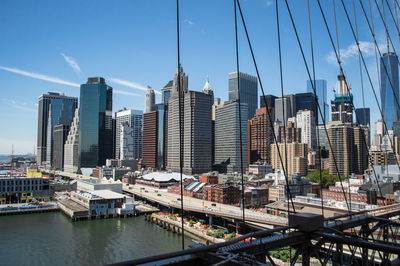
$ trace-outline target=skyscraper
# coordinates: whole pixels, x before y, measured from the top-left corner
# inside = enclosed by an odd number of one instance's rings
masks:
[[[161,103],[155,106],[155,111],[143,114],[143,163],[146,168],[150,167],[161,170],[165,169],[166,157],[166,125],[167,105]]]
[[[279,121],[283,123],[281,124],[287,125],[289,116],[290,117],[292,117],[292,114],[290,106],[290,99],[285,97],[283,98],[279,98],[275,99],[275,121]]]
[[[335,99],[331,101],[331,111],[332,121],[339,121],[343,123],[353,123],[353,111],[352,107],[353,95],[349,91],[346,84],[344,74],[338,75],[337,90],[335,94]]]
[[[393,126],[393,122],[399,120],[400,116],[400,109],[398,103],[400,103],[399,94],[399,78],[398,65],[399,61],[397,55],[391,51],[387,53],[383,54],[380,64],[380,83],[381,105],[384,117],[385,123],[386,121],[387,130],[391,130]]]
[[[314,148],[316,145],[316,128],[315,119],[313,111],[309,110],[301,110],[297,112],[296,121],[297,128],[301,128],[301,142],[307,144],[309,148]]]
[[[238,89],[238,82],[240,82],[240,102],[248,104],[248,115],[247,119],[253,119],[255,112],[258,107],[258,83],[256,77],[245,73],[239,72],[239,76],[237,72],[233,72],[229,74],[229,101],[231,102],[235,101],[239,98]]]
[[[338,122],[331,124],[328,132],[332,147],[329,147],[329,167],[331,175],[339,175],[347,177],[353,173],[362,174],[367,167],[368,160],[366,143],[364,137],[368,137],[364,127],[351,126],[351,125]]]
[[[55,125],[60,124],[69,125],[73,118],[75,109],[77,108],[78,100],[76,97],[69,97],[59,93],[49,92],[48,94],[44,94],[39,97],[38,116],[37,157],[37,162],[42,165],[43,163],[47,161],[51,164],[53,160],[53,129]]]
[[[155,95],[154,90],[150,89],[150,87],[149,86],[146,92],[145,99],[145,113],[150,112],[154,110],[155,102]]]
[[[359,124],[364,125],[370,125],[370,108],[358,108],[354,111],[356,112],[356,116],[358,119]]]
[[[64,144],[67,138],[70,127],[70,125],[60,124],[55,126],[54,125],[53,135],[53,139],[54,139],[53,143],[54,157],[54,162],[53,166],[57,169],[63,169],[64,161]]]
[[[126,124],[127,126],[132,128],[132,132],[129,138],[131,138],[128,142],[133,144],[131,146],[133,158],[138,159],[142,157],[142,141],[143,119],[143,112],[139,110],[133,110],[125,108],[115,113],[116,125],[116,148],[115,155],[119,160],[123,155],[120,150],[121,148],[121,128],[123,124]]]
[[[212,95],[201,92],[193,91],[188,91],[187,86],[188,82],[187,77],[183,72],[182,66],[176,71],[180,71],[180,78],[181,80],[180,87],[184,92],[183,115],[184,119],[183,123],[184,127],[184,150],[183,173],[188,174],[203,173],[211,170],[211,111]],[[176,171],[180,171],[180,141],[179,120],[178,73],[175,73],[174,82],[174,89],[168,104],[168,131],[167,148],[167,168]]]
[[[106,160],[112,157],[112,149],[113,145],[112,134],[112,88],[106,84],[104,78],[100,77],[88,78],[87,84],[81,84],[80,93],[79,122],[79,168],[91,168],[104,165]]]
[[[254,118],[248,121],[248,163],[250,164],[259,160],[263,162],[270,163],[271,159],[270,152],[270,147],[274,142],[273,131],[273,127],[271,127],[271,122],[265,106],[261,108],[257,109]],[[271,118],[273,121],[273,107],[269,107],[270,109]]]
[[[327,100],[327,84],[326,80],[315,80],[315,88],[319,105],[323,115],[324,120],[322,119],[321,115],[318,110],[318,121],[316,121],[317,124],[321,124],[325,121],[326,125],[329,121],[329,106]],[[307,82],[307,92],[315,93],[312,87],[312,84],[309,79]]]
[[[314,121],[317,121],[318,108],[316,105],[316,99],[314,93],[308,92],[306,93],[299,93],[295,94],[296,102],[295,110],[297,110],[293,114],[294,117],[299,111],[304,110],[311,110],[314,117]]]
[[[79,162],[79,110],[78,108],[75,110],[75,114],[69,130],[67,138],[64,147],[64,165],[63,167],[65,172],[76,173],[78,172]]]
[[[162,95],[162,103],[168,105],[168,102],[171,95],[171,93],[173,89],[173,80],[170,80],[162,89],[161,91]]]
[[[152,167],[153,168],[157,168],[157,144],[158,126],[157,115],[158,111],[156,109],[155,111],[144,113],[143,118],[143,163],[146,168]]]
[[[304,177],[307,173],[307,144],[301,143],[284,143],[276,143],[271,145],[271,165],[275,170],[280,169],[282,170],[282,164],[286,169],[286,174],[290,177],[296,173],[300,173]],[[277,151],[279,146],[279,152]]]
[[[261,95],[260,98],[260,108],[266,107],[267,106],[271,108],[275,108],[275,99],[277,99],[277,97],[273,95],[265,95],[265,97]]]
[[[241,160],[243,161],[243,169],[248,168],[247,159],[247,120],[243,118],[247,117],[247,103],[241,103],[241,114],[242,118],[240,126],[239,119],[239,106],[238,102],[227,102],[216,109],[215,130],[215,163],[220,172],[241,172]],[[240,129],[242,132],[242,159],[241,159],[240,148]]]

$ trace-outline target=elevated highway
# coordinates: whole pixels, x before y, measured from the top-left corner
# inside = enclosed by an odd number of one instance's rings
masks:
[[[184,210],[192,212],[203,213],[212,216],[216,216],[237,221],[242,221],[242,210],[238,207],[230,205],[217,203],[185,196],[183,198]],[[177,209],[181,209],[180,195],[168,192],[164,190],[149,187],[140,185],[131,185],[127,186],[123,185],[123,191],[130,194],[135,195],[150,201],[155,202],[168,207]],[[245,215],[246,221],[254,225],[265,228],[271,228],[277,226],[283,226],[287,225],[287,219],[280,217],[248,209],[245,209]]]

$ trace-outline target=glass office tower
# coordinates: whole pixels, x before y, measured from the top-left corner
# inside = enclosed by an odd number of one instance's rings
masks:
[[[327,84],[326,80],[315,80],[315,88],[318,100],[319,105],[322,113],[324,113],[322,117],[318,109],[318,124],[323,124],[323,117],[325,120],[326,125],[329,121],[329,106],[327,100]],[[308,80],[307,83],[307,92],[311,92],[314,93],[310,80]]]
[[[52,137],[54,125],[61,124],[69,125],[74,115],[74,111],[77,107],[78,102],[78,98],[66,96],[62,94],[54,92],[49,92],[48,94],[44,94],[39,97],[38,108],[38,122],[37,145],[37,160],[38,164],[43,165],[47,163],[48,156],[48,152],[50,152],[49,157],[52,159],[49,161],[53,161],[53,154],[52,147],[47,148],[49,143],[51,145],[53,142]],[[51,120],[50,129],[48,121]],[[48,133],[50,135],[48,138]],[[49,116],[50,111],[51,115]]]
[[[112,150],[113,146],[112,133],[112,88],[106,84],[104,78],[98,77],[88,78],[87,84],[82,84],[80,90],[80,96],[79,119],[80,123],[79,128],[79,168],[92,168],[96,166],[100,166],[105,165],[106,159],[112,158]]]
[[[393,129],[393,123],[399,119],[400,115],[400,110],[398,105],[399,101],[399,83],[398,62],[398,58],[396,54],[392,52],[384,54],[381,61],[380,68],[380,79],[381,85],[380,89],[381,95],[381,105],[384,116],[384,119],[389,130]]]
[[[239,74],[240,82],[240,99],[241,103],[246,103],[248,107],[248,119],[253,119],[255,112],[258,107],[258,85],[257,78],[248,74],[240,72]],[[239,96],[238,91],[238,76],[237,72],[232,72],[234,73],[229,73],[229,101],[232,102],[238,99]]]
[[[56,158],[55,156],[56,152],[58,155],[60,151],[55,152],[54,141],[54,129],[56,125],[62,125],[69,126],[73,118],[75,110],[77,106],[77,98],[53,98],[50,102],[48,112],[47,129],[46,158],[47,166],[52,167],[55,160],[64,160],[61,158]]]

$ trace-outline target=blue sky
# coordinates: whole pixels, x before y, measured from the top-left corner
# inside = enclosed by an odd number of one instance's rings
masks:
[[[85,83],[88,76],[103,76],[114,89],[113,111],[124,107],[144,110],[144,90],[147,85],[158,91],[172,78],[176,68],[176,20],[175,0],[137,1],[126,0],[114,1],[91,1],[1,0],[0,5],[0,86],[1,90],[0,103],[0,154],[10,153],[12,143],[16,153],[32,152],[37,139],[37,102],[40,95],[49,91],[59,91],[71,96],[79,96],[78,84]],[[201,90],[208,75],[216,97],[226,100],[228,96],[228,73],[236,70],[233,6],[232,0],[198,1],[182,0],[180,5],[181,33],[181,60],[184,70],[189,76],[189,89]],[[280,95],[279,68],[276,31],[275,0],[242,0],[241,4],[253,45],[266,94]],[[279,0],[285,93],[306,92],[307,74],[300,54],[284,2]],[[332,99],[338,68],[332,59],[332,49],[315,0],[311,2],[316,71],[316,78],[328,80],[328,98]],[[345,72],[353,90],[356,107],[362,107],[357,51],[340,2],[336,1],[340,39]],[[307,10],[307,0],[289,0],[290,4],[309,63],[311,63]],[[357,12],[359,31],[368,66],[378,91],[376,67],[372,38],[359,6]],[[243,29],[239,23],[240,71],[255,74]],[[364,82],[366,94],[366,105],[372,108],[371,121],[377,120],[379,115],[364,73]],[[379,44],[383,45],[385,41],[384,27],[374,7],[374,21]],[[332,1],[322,1],[330,28],[334,30]],[[394,42],[398,45],[393,22],[387,13],[388,21]],[[346,1],[352,15],[353,9],[351,1]],[[162,100],[157,94],[157,102]]]

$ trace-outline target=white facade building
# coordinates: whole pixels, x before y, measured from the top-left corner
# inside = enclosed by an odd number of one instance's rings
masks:
[[[76,108],[75,113],[75,115],[71,124],[69,133],[68,134],[67,139],[64,145],[64,171],[67,172],[73,173],[77,173],[79,165],[78,157],[79,157],[78,151],[79,145],[79,110],[80,109]]]
[[[119,132],[120,138],[120,159],[122,160],[130,158],[140,158],[135,153],[135,149],[134,138],[135,140],[134,132],[134,128],[133,128],[126,123],[125,123],[120,126],[120,134]]]
[[[120,150],[121,150],[121,129],[122,125],[127,125],[132,128],[133,132],[131,132],[130,136],[131,140],[128,142],[132,144],[133,156],[132,158],[140,159],[142,156],[142,141],[143,119],[143,112],[139,110],[124,109],[119,111],[115,113],[116,125],[116,153],[115,151],[116,158],[121,159],[122,154]]]
[[[301,110],[297,112],[296,120],[296,124],[297,128],[301,128],[301,142],[306,144],[311,148],[316,146],[316,126],[313,111],[309,110]]]

